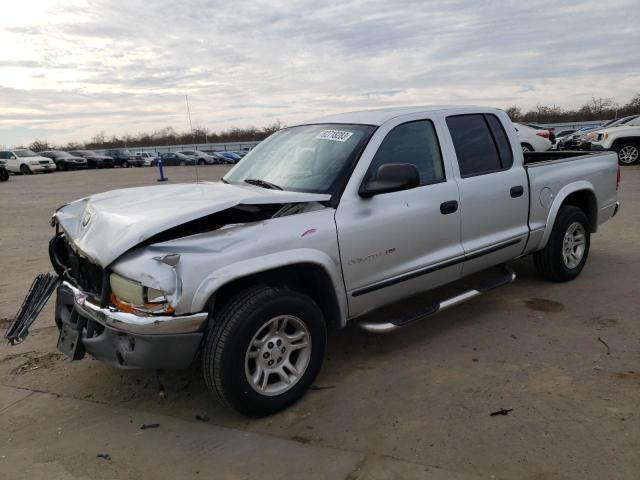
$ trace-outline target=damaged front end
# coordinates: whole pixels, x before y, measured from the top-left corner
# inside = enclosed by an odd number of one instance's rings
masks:
[[[120,368],[187,368],[197,354],[208,319],[208,311],[189,311],[188,302],[181,303],[184,288],[183,275],[192,273],[191,266],[182,265],[181,254],[193,257],[193,252],[172,248],[177,240],[204,234],[225,236],[236,227],[242,228],[259,225],[266,220],[326,208],[317,201],[267,202],[261,197],[257,203],[217,206],[209,205],[207,214],[199,208],[200,216],[173,208],[166,211],[161,219],[118,210],[108,202],[109,197],[103,202],[90,197],[60,208],[51,220],[56,231],[48,246],[51,262],[61,282],[56,295],[55,321],[60,331],[58,348],[72,359],[79,360],[87,353],[100,360]],[[308,195],[310,200],[325,200],[316,195],[296,194],[297,197]],[[282,195],[283,200],[293,195]]]

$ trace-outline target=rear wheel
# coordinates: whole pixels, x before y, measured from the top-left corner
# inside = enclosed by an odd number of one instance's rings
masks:
[[[20,167],[20,172],[24,175],[31,175],[32,173],[32,172],[29,166],[25,164],[22,164]]]
[[[181,166],[185,166],[186,164],[187,163],[183,160],[181,160],[179,164]]]
[[[198,165],[205,165],[206,163],[204,159],[199,159],[198,161]]]
[[[640,157],[640,149],[639,145],[633,142],[626,142],[615,148],[618,155],[619,165],[631,165],[637,163]]]
[[[8,170],[7,170],[4,168],[0,168],[0,181],[4,182],[9,180],[9,175]]]
[[[302,397],[317,376],[323,360],[326,343],[326,326],[321,312],[316,304],[307,296],[287,289],[264,286],[257,286],[246,289],[230,300],[210,321],[210,328],[205,339],[202,357],[204,378],[209,389],[220,401],[242,413],[253,416],[267,415],[286,408]]]
[[[126,161],[123,161],[121,165],[122,165],[122,168],[129,168],[130,165],[128,161],[124,160]]]
[[[569,281],[577,277],[583,269],[588,256],[590,245],[590,226],[587,217],[582,209],[574,206],[562,206],[559,211],[547,244],[544,249],[534,253],[534,262],[538,272],[549,280],[559,282]]]

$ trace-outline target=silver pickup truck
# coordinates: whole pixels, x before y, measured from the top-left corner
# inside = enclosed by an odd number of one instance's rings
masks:
[[[425,318],[441,310],[512,281],[516,274],[504,263],[531,253],[539,273],[551,281],[563,282],[577,278],[587,260],[591,234],[617,213],[618,165],[616,153],[552,152],[523,154],[515,129],[503,110],[479,107],[417,107],[376,110],[341,114],[282,129],[258,145],[218,182],[140,187],[95,194],[59,208],[51,220],[57,231],[50,243],[50,257],[61,282],[57,290],[56,321],[60,329],[59,348],[75,360],[88,354],[120,368],[187,368],[199,355],[207,387],[224,403],[248,415],[264,415],[283,409],[301,397],[314,381],[324,358],[327,328],[342,327],[352,320],[369,332],[389,332]]]

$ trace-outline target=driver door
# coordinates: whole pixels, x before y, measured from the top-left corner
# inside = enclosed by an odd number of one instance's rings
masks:
[[[350,317],[358,316],[385,304],[458,279],[461,275],[463,254],[460,232],[459,194],[457,184],[449,166],[445,166],[439,143],[436,123],[428,118],[404,122],[377,132],[379,146],[373,155],[364,176],[365,180],[375,175],[380,165],[391,163],[410,163],[416,165],[420,178],[420,186],[412,189],[376,195],[370,198],[363,198],[357,194],[357,185],[350,183],[341,200],[335,216],[344,278],[348,297]],[[375,148],[374,136],[368,146]],[[360,161],[366,161],[366,151]]]

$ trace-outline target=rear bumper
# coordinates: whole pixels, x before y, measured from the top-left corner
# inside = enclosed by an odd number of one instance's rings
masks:
[[[177,369],[189,367],[199,349],[204,333],[202,328],[207,317],[206,313],[177,317],[140,317],[97,306],[89,301],[82,292],[67,282],[63,282],[57,292],[55,315],[56,324],[60,327],[64,324],[79,331],[83,349],[81,356],[86,352],[98,359],[118,368],[131,369]]]

